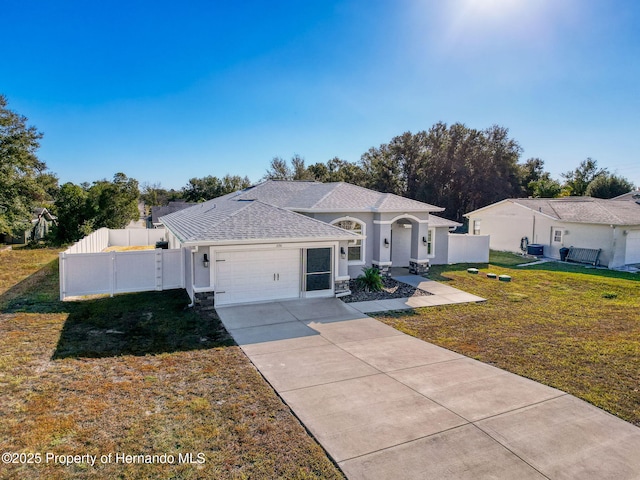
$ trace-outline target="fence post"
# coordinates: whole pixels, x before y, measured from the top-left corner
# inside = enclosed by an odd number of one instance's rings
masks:
[[[110,256],[111,258],[111,262],[110,262],[112,273],[111,277],[111,281],[110,296],[113,297],[115,292],[117,280],[116,256],[116,251],[112,251]]]
[[[65,300],[65,273],[64,269],[65,257],[65,253],[61,252],[59,255],[59,272],[60,294],[60,300],[63,301]]]
[[[159,248],[155,248],[155,255],[156,277],[156,290],[159,291],[163,290],[163,249]]]

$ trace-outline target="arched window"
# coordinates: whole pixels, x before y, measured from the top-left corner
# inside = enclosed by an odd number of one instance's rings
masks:
[[[350,241],[348,245],[348,262],[360,262],[364,261],[363,241],[359,239]],[[350,219],[341,219],[332,223],[333,225],[360,235],[364,235],[364,224],[358,221]]]

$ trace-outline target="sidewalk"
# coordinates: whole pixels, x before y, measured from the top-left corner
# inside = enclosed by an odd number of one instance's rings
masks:
[[[357,302],[348,303],[349,305],[362,313],[367,313],[408,309],[461,303],[482,302],[487,300],[483,298],[463,291],[435,281],[427,279],[421,276],[409,274],[404,274],[396,276],[392,273],[391,278],[397,281],[408,284],[416,288],[426,291],[432,295],[425,296],[419,296],[404,298]]]

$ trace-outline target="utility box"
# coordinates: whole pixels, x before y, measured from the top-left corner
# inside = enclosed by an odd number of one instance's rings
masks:
[[[529,244],[527,247],[527,254],[539,257],[542,257],[544,252],[544,246],[540,244]]]

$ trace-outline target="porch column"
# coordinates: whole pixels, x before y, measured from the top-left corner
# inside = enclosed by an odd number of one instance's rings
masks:
[[[383,224],[374,224],[374,231],[373,240],[374,244],[372,264],[376,269],[380,270],[381,274],[386,276],[390,274],[391,262],[391,224],[385,223]]]

